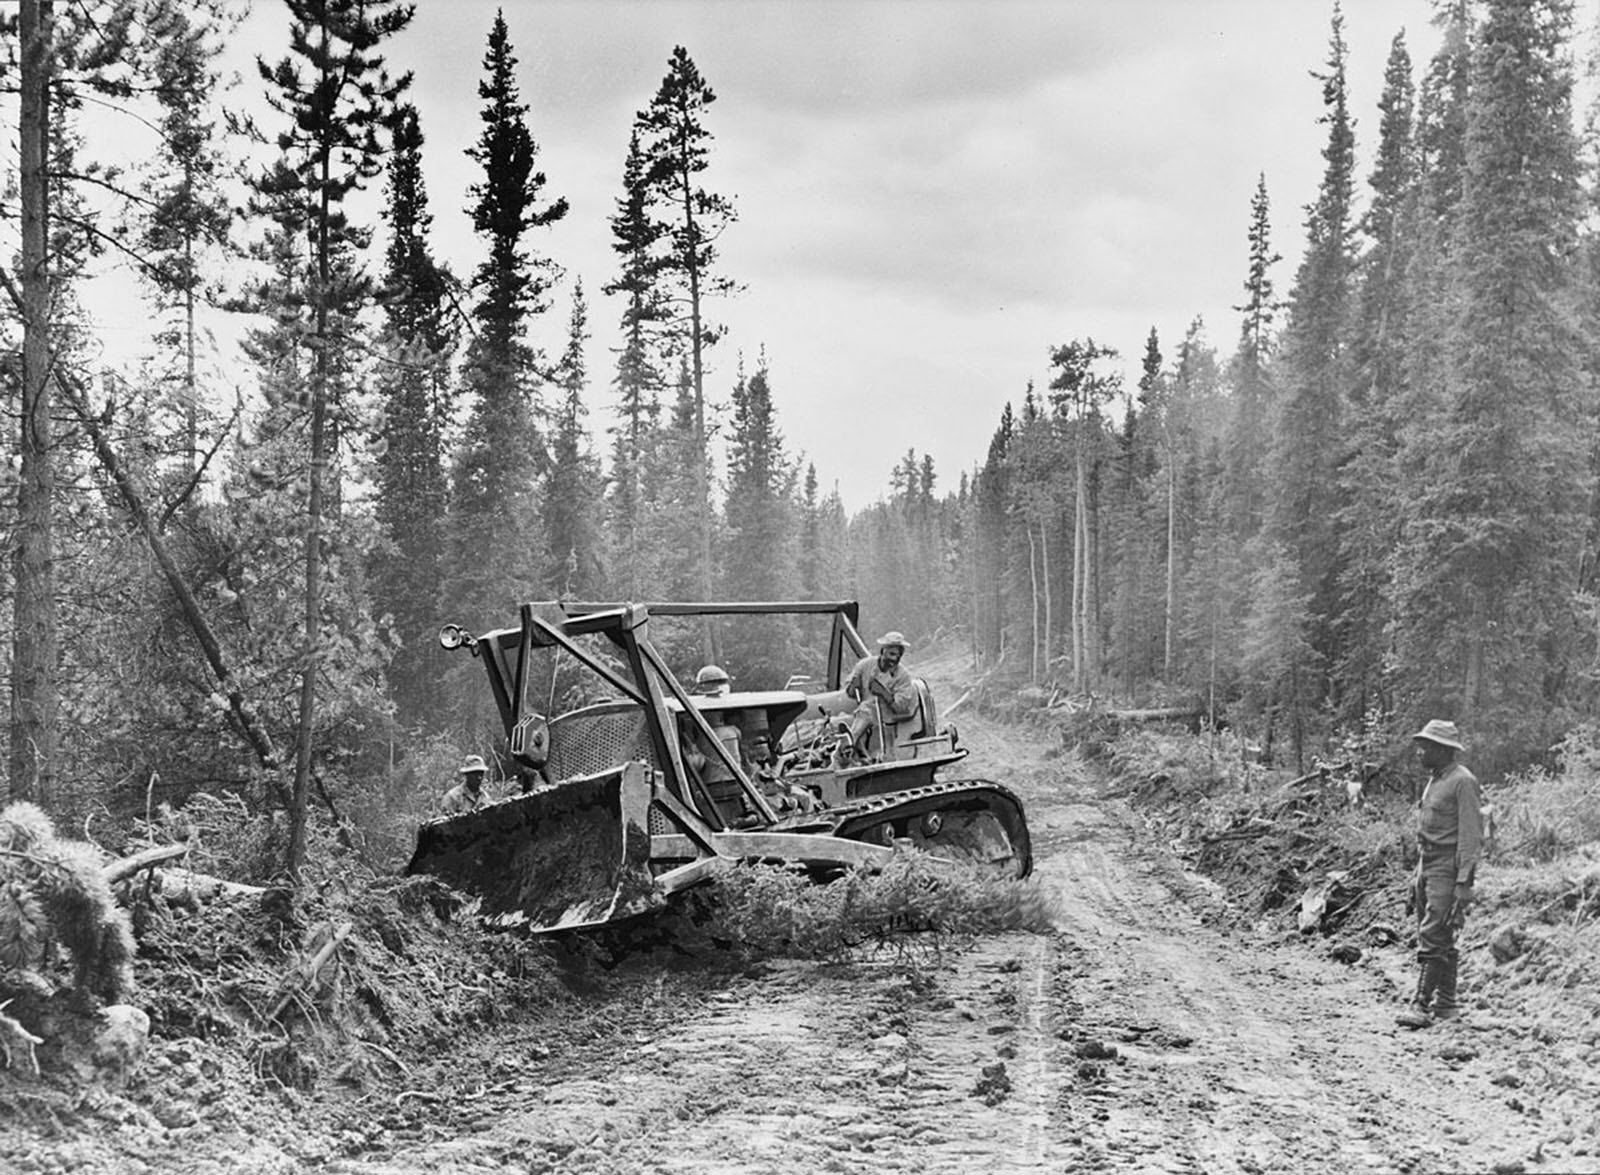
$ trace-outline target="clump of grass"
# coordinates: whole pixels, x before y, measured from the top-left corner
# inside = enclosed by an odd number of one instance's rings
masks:
[[[1010,879],[966,865],[908,852],[877,872],[853,870],[827,884],[816,884],[801,867],[737,863],[721,871],[707,893],[701,930],[746,962],[778,956],[840,962],[872,947],[893,949],[901,956],[939,953],[958,937],[1019,930],[1046,933],[1054,929],[1055,901],[1036,881]]]
[[[1494,792],[1496,837],[1501,857],[1513,861],[1550,862],[1587,844],[1600,843],[1600,727],[1586,725],[1576,728],[1557,746],[1555,769],[1537,768],[1508,777],[1505,783]]]
[[[1230,746],[1216,747],[1207,739],[1155,729],[1137,729],[1120,735],[1111,745],[1108,758],[1111,775],[1134,794],[1180,796],[1207,795],[1228,784],[1241,783],[1239,755]]]

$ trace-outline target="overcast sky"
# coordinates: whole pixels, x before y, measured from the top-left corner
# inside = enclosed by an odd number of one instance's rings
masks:
[[[582,278],[590,301],[590,421],[602,452],[613,415],[610,383],[620,307],[599,290],[616,273],[609,232],[632,118],[656,93],[674,45],[683,44],[718,97],[705,121],[716,142],[705,184],[734,201],[740,217],[722,239],[722,272],[746,288],[709,311],[730,330],[712,354],[708,394],[726,404],[741,352],[749,369],[765,348],[780,425],[791,453],[814,462],[824,491],[836,484],[851,512],[887,494],[891,469],[909,449],[933,457],[941,491],[981,463],[1004,405],[1049,382],[1049,348],[1080,337],[1119,349],[1135,373],[1151,326],[1169,357],[1196,315],[1224,354],[1237,339],[1250,200],[1262,172],[1270,194],[1279,294],[1288,293],[1323,162],[1319,72],[1328,54],[1332,0],[504,0],[418,0],[415,24],[385,48],[392,68],[414,70],[438,254],[464,277],[482,253],[463,212],[478,169],[462,154],[479,133],[477,85],[495,9],[505,13],[548,195],[569,198],[569,216],[530,244],[565,267],[567,280],[534,339],[553,357],[563,348],[572,279]],[[1437,45],[1428,0],[1345,0],[1343,7],[1362,186],[1370,167],[1382,73],[1393,37],[1403,29],[1418,74]],[[276,62],[287,49],[285,9],[261,0],[240,44]]]

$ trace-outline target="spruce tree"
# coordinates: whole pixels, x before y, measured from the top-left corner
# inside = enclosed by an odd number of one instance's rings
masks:
[[[1104,371],[1104,364],[1117,358],[1117,352],[1090,339],[1052,348],[1050,359],[1057,371],[1050,385],[1058,417],[1072,432],[1072,451],[1074,516],[1070,628],[1074,687],[1080,689],[1093,683],[1099,675],[1100,621],[1098,609],[1097,512],[1091,491],[1098,464],[1104,406],[1120,391],[1120,375]]]
[[[974,488],[975,533],[969,555],[970,571],[968,577],[974,597],[973,611],[977,618],[977,645],[981,664],[999,658],[1005,650],[1005,633],[1009,624],[1007,581],[1007,568],[1010,491],[1009,480],[1010,472],[1009,451],[1016,425],[1013,406],[1008,400],[991,437],[984,462],[976,478]]]
[[[1573,82],[1568,51],[1573,9],[1565,0],[1490,0],[1473,40],[1464,171],[1451,245],[1452,306],[1444,403],[1438,416],[1408,436],[1408,454],[1422,466],[1421,491],[1406,519],[1406,559],[1397,586],[1400,670],[1417,713],[1451,712],[1491,737],[1508,738],[1515,727],[1528,746],[1546,746],[1563,722],[1561,684],[1572,672],[1566,656],[1574,633],[1573,597],[1593,479],[1591,464],[1597,404],[1583,367],[1592,340],[1575,313],[1582,295],[1577,239],[1583,208],[1572,114]],[[1527,729],[1528,714],[1544,714],[1543,729]]]
[[[753,375],[740,377],[733,388],[725,513],[726,527],[722,580],[725,598],[748,600],[788,599],[796,596],[795,569],[799,547],[795,513],[796,472],[779,428],[768,366],[763,355]],[[758,632],[740,632],[726,643],[726,650],[748,676],[780,688],[796,662],[799,630],[785,619]]]
[[[789,571],[795,555],[792,507],[795,477],[777,424],[769,373],[764,356],[753,375],[738,380],[733,391],[725,515],[727,527],[725,589],[731,599],[777,599],[789,595]]]
[[[219,255],[226,253],[233,214],[222,187],[223,161],[215,140],[216,116],[212,105],[218,83],[216,60],[220,53],[220,17],[212,4],[195,5],[191,0],[156,0],[146,15],[156,49],[151,65],[158,80],[154,91],[159,110],[160,146],[146,174],[152,204],[136,235],[142,258],[141,273],[156,293],[157,314],[164,320],[155,338],[170,361],[162,379],[171,387],[164,400],[176,412],[184,481],[197,474],[204,398],[198,380],[199,309],[221,293],[214,275]]]
[[[1313,644],[1324,658],[1331,656],[1337,600],[1339,544],[1335,524],[1340,505],[1337,472],[1345,449],[1343,407],[1349,376],[1346,345],[1353,264],[1354,125],[1348,107],[1343,16],[1335,6],[1326,72],[1316,75],[1321,84],[1327,137],[1323,151],[1324,169],[1316,200],[1307,210],[1305,253],[1296,275],[1283,345],[1284,375],[1272,449],[1273,481],[1272,539],[1290,551],[1304,581],[1315,619]]]
[[[708,300],[734,292],[735,282],[718,272],[720,236],[737,217],[731,200],[704,187],[713,140],[704,120],[716,97],[683,46],[676,46],[670,59],[668,71],[650,105],[635,118],[651,214],[660,231],[652,276],[660,288],[661,305],[671,308],[667,326],[673,345],[686,361],[692,396],[692,439],[701,452],[688,464],[696,478],[694,486],[699,519],[698,552],[701,565],[697,582],[698,593],[706,597],[713,582],[709,442],[705,388],[707,350],[722,332],[707,316]]]
[[[1270,205],[1264,173],[1260,175],[1250,207],[1247,274],[1244,286],[1245,302],[1233,308],[1241,313],[1240,340],[1231,365],[1235,406],[1226,452],[1233,527],[1240,539],[1248,539],[1260,530],[1266,509],[1264,456],[1270,441],[1272,403],[1269,365],[1275,342],[1273,325],[1281,305],[1276,298],[1271,269],[1281,258],[1271,244]]]
[[[1402,483],[1397,456],[1405,361],[1409,339],[1407,274],[1417,229],[1418,178],[1414,126],[1415,89],[1403,36],[1396,36],[1391,46],[1379,108],[1381,115],[1376,163],[1369,179],[1370,201],[1361,225],[1367,244],[1356,271],[1356,315],[1350,342],[1352,382],[1348,390],[1349,455],[1340,471],[1343,508],[1338,523],[1342,549],[1337,646],[1342,658],[1336,669],[1344,702],[1342,719],[1357,729],[1369,713],[1384,713],[1392,703],[1385,678],[1391,560],[1400,540],[1398,523],[1404,508],[1396,495]]]
[[[623,173],[623,191],[610,222],[620,273],[602,288],[607,295],[622,295],[621,334],[613,383],[617,393],[616,420],[612,427],[610,487],[607,503],[610,562],[616,589],[626,598],[638,598],[651,570],[644,564],[641,537],[645,522],[644,467],[659,438],[660,404],[665,356],[660,335],[668,318],[664,290],[656,283],[657,245],[666,229],[650,215],[651,192],[637,126],[631,135]]]
[[[449,368],[456,332],[450,306],[450,274],[434,259],[429,241],[432,220],[422,168],[424,140],[416,110],[403,108],[389,164],[383,215],[389,230],[383,277],[383,305],[388,327],[388,361],[377,372],[382,409],[376,472],[376,517],[388,546],[375,560],[373,594],[379,613],[390,617],[397,645],[389,676],[401,720],[406,726],[438,714],[439,651],[433,635],[438,621],[448,493],[443,445],[453,403]]]
[[[355,255],[370,235],[349,221],[344,201],[377,174],[397,117],[397,101],[410,83],[410,74],[391,79],[379,51],[382,41],[406,28],[414,9],[388,0],[285,0],[291,16],[291,55],[272,67],[258,60],[259,73],[268,86],[268,102],[287,124],[275,137],[281,159],[253,184],[263,207],[310,238],[310,260],[299,295],[310,306],[306,492],[305,500],[303,654],[287,871],[297,882],[304,859],[307,809],[316,729],[316,700],[322,648],[325,514],[337,514],[340,500],[335,459],[346,405],[340,392],[349,382],[349,346],[355,341],[354,315],[370,297],[370,284],[355,265]]]
[[[575,285],[569,324],[568,343],[558,368],[558,383],[562,391],[551,437],[551,469],[544,497],[544,527],[548,542],[547,560],[554,576],[550,586],[557,597],[592,599],[602,594],[605,584],[602,559],[602,481],[599,463],[590,450],[584,396],[588,381],[583,349],[588,339],[587,306],[581,281]]]
[[[482,169],[482,178],[470,187],[472,224],[487,252],[473,274],[473,337],[466,349],[462,376],[469,411],[453,479],[451,596],[471,624],[487,624],[511,602],[533,598],[549,577],[538,556],[545,546],[537,532],[539,480],[548,470],[543,389],[551,374],[540,350],[527,339],[530,320],[548,309],[548,296],[558,273],[552,261],[532,254],[529,234],[559,222],[569,211],[565,197],[542,203],[548,177],[537,169],[538,147],[528,127],[516,80],[517,63],[503,15],[497,14],[489,35],[479,87],[481,132],[466,154]]]

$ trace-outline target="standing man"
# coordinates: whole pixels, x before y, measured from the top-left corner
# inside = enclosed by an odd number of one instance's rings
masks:
[[[871,733],[885,723],[897,722],[913,716],[917,701],[916,689],[910,674],[900,664],[907,647],[907,640],[899,631],[890,631],[877,641],[878,654],[865,656],[855,665],[844,684],[844,693],[859,703],[850,720],[849,732],[853,751],[858,758],[866,759]]]
[[[467,755],[457,773],[461,780],[445,794],[441,806],[445,816],[474,811],[481,807],[487,798],[482,789],[488,770],[485,760],[479,755]]]
[[[1459,958],[1455,940],[1474,896],[1473,885],[1484,836],[1479,781],[1456,757],[1464,749],[1454,722],[1431,720],[1413,738],[1416,755],[1430,776],[1419,801],[1417,830],[1420,855],[1413,897],[1418,917],[1417,943],[1420,972],[1412,1006],[1398,1016],[1399,1024],[1420,1029],[1459,1015],[1456,996]]]

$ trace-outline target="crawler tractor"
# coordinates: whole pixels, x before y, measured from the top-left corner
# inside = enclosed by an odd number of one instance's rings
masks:
[[[408,873],[429,873],[479,897],[483,915],[493,924],[545,932],[590,928],[649,913],[681,891],[708,880],[721,862],[741,860],[795,863],[823,881],[850,868],[878,869],[896,852],[919,851],[1024,878],[1031,870],[1031,847],[1023,807],[1009,788],[983,780],[937,780],[936,772],[966,756],[951,727],[937,727],[930,693],[919,683],[919,708],[903,722],[881,724],[870,762],[847,757],[838,717],[855,706],[840,690],[843,675],[866,648],[855,627],[855,604],[545,604],[523,604],[519,625],[475,636],[451,624],[439,636],[446,649],[464,649],[483,664],[506,737],[506,754],[524,780],[522,793],[422,825]],[[699,696],[684,689],[651,639],[651,618],[742,615],[810,614],[831,617],[827,666],[811,693],[795,688]]]

